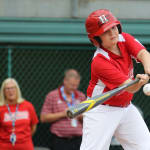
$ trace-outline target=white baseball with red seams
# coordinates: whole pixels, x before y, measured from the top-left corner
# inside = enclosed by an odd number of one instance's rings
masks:
[[[145,95],[150,96],[150,83],[146,84],[143,86],[143,91]]]

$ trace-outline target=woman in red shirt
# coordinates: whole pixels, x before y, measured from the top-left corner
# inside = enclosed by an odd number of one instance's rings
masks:
[[[36,130],[37,122],[38,124],[38,119],[34,108],[32,104],[22,98],[20,89],[18,84],[16,80],[12,78],[7,78],[9,79],[4,80],[1,87],[0,96],[0,150],[33,150],[32,136]]]

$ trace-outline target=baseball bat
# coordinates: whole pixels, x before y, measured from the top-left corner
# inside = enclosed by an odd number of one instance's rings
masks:
[[[138,82],[140,80],[137,78],[134,80],[133,80],[130,82],[124,85],[109,91],[104,93],[100,95],[98,95],[82,102],[76,105],[69,107],[69,109],[67,111],[67,115],[69,118],[73,118],[83,113],[84,112],[88,111],[93,108],[100,104],[101,104],[107,100],[109,98],[110,98],[123,90],[128,87]]]

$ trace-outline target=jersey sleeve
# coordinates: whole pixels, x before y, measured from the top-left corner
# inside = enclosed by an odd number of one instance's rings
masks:
[[[30,102],[29,108],[30,114],[31,125],[37,124],[39,121],[34,107]]]
[[[138,54],[140,50],[145,49],[145,47],[135,38],[131,35],[127,33],[123,33],[122,35],[124,36],[126,43],[126,47],[129,53],[132,57],[136,59],[137,58],[137,54]]]
[[[129,77],[125,75],[116,67],[111,63],[110,62],[110,61],[102,57],[99,57],[99,59],[97,55],[97,58],[92,63],[91,69],[92,73],[93,74],[106,85],[106,87],[110,89],[111,90],[119,86],[128,79],[129,79]]]
[[[46,96],[44,103],[42,107],[41,114],[46,114],[54,112],[52,111],[53,107],[53,95],[54,94],[50,93]]]

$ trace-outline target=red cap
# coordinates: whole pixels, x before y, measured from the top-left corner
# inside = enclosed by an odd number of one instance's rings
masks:
[[[85,27],[86,25],[86,30],[88,34],[89,38],[93,38],[94,36],[98,36],[102,34],[106,31],[113,27],[113,26],[120,25],[121,28],[120,20],[119,22],[117,19],[109,10],[105,9],[100,9],[98,10],[97,10],[91,13],[86,20]],[[120,27],[120,31],[121,33],[121,29]]]

